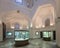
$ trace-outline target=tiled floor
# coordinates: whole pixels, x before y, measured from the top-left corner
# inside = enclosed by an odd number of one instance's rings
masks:
[[[57,48],[55,45],[57,44],[55,42],[47,41],[43,41],[40,39],[36,39],[28,41],[31,43],[29,45],[22,47],[15,47],[14,44],[14,40],[10,39],[3,42],[0,42],[0,48]]]

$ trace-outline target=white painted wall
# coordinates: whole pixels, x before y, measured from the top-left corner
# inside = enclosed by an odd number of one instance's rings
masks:
[[[60,19],[58,20],[57,18],[56,25],[56,43],[60,48]]]
[[[57,18],[60,17],[60,0],[56,0],[56,17],[57,15],[56,24],[56,43],[60,48],[60,19]]]

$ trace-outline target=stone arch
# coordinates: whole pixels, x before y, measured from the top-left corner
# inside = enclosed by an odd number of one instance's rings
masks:
[[[48,17],[49,19],[49,25],[52,21],[54,24],[55,16],[56,18],[54,11],[54,6],[51,4],[46,4],[42,5],[38,7],[36,12],[33,18],[32,17],[32,22],[36,27],[36,25],[41,26],[45,25],[45,21]],[[48,21],[47,20],[47,22],[48,22]]]

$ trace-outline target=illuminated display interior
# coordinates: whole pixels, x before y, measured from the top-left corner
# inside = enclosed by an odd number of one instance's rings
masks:
[[[8,36],[11,36],[13,34],[10,32],[6,32],[7,37]]]
[[[45,38],[51,37],[51,32],[43,32],[43,37],[47,37]]]
[[[15,41],[27,40],[29,39],[29,32],[27,31],[15,31]]]

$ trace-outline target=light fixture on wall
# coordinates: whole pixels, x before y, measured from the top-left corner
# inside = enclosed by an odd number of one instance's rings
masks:
[[[51,23],[50,22],[50,26],[53,26],[55,24]]]
[[[46,25],[42,25],[43,29],[45,26]]]
[[[14,29],[16,27],[12,26],[11,25],[11,29]]]
[[[33,26],[31,22],[30,28],[31,27]]]

